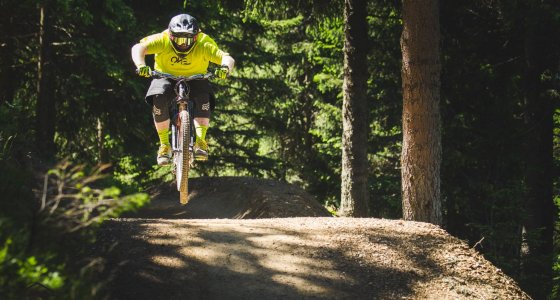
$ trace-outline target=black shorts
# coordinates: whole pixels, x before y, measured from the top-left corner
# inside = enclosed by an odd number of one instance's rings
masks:
[[[210,118],[210,112],[214,110],[215,104],[215,96],[213,92],[209,81],[205,80],[192,80],[187,83],[190,89],[189,95],[194,103],[194,111],[193,113],[194,117],[201,117]],[[158,78],[152,80],[149,88],[145,97],[145,102],[151,106],[153,105],[153,96],[158,95],[164,95],[168,100],[171,106],[172,100],[175,100],[176,95],[174,91],[175,85],[175,81],[167,78]]]

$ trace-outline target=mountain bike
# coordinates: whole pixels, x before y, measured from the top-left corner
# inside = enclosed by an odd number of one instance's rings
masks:
[[[195,140],[193,111],[194,105],[193,101],[190,97],[190,88],[187,82],[194,80],[205,80],[214,78],[214,74],[209,72],[205,74],[198,74],[186,77],[184,76],[177,76],[156,71],[152,71],[151,76],[157,78],[166,78],[175,81],[174,90],[176,94],[175,103],[170,113],[171,117],[172,136],[171,141],[173,161],[173,171],[175,175],[177,184],[177,189],[180,194],[180,203],[185,206],[188,201],[188,174],[190,169],[194,162],[193,154],[192,153]]]

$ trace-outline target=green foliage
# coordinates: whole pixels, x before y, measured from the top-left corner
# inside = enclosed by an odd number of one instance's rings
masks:
[[[61,275],[62,266],[47,267],[45,264],[40,264],[35,256],[25,256],[19,251],[15,249],[13,239],[9,238],[0,245],[0,287],[1,285],[0,295],[5,299],[16,299],[27,293],[31,290],[32,286],[37,284],[50,291],[55,292],[63,287],[65,280]],[[5,219],[0,222],[2,226],[5,226],[6,221]]]
[[[131,156],[125,156],[121,157],[117,165],[114,169],[112,178],[119,183],[119,185],[125,188],[125,190],[132,191],[136,191],[142,189],[142,171],[140,168],[140,163],[138,158]]]
[[[99,224],[108,218],[115,217],[126,211],[135,210],[150,200],[147,194],[139,193],[121,197],[121,190],[116,187],[96,187],[96,182],[106,176],[103,172],[110,166],[100,165],[92,168],[87,175],[85,165],[73,165],[64,160],[48,172],[43,191],[40,213],[45,222],[66,232],[72,232]]]
[[[556,103],[554,113],[553,141],[554,173],[553,191],[555,207],[557,211],[557,215],[555,223],[554,240],[554,251],[553,274],[554,278],[552,296],[551,294],[552,299],[560,298],[560,104],[558,100]]]
[[[148,202],[148,195],[139,193],[122,196],[119,188],[104,186],[100,180],[105,176],[104,171],[107,166],[100,166],[89,170],[82,165],[76,166],[64,162],[48,172],[48,176],[43,190],[42,201],[38,201],[32,191],[34,187],[33,174],[17,160],[17,154],[12,151],[14,138],[1,138],[3,150],[0,160],[0,192],[3,196],[0,201],[0,299],[20,299],[24,297],[47,297],[63,298],[78,286],[84,285],[71,271],[76,262],[69,259],[86,250],[78,247],[93,236],[93,228],[109,217],[115,217],[126,211],[134,210]],[[82,287],[87,295],[92,292],[86,287]]]
[[[9,250],[13,240],[9,239],[5,242],[4,246],[0,251],[0,263],[2,266],[2,270],[11,269],[16,269],[17,273],[7,277],[0,280],[4,288],[8,287],[18,281],[10,280],[10,277],[19,277],[27,287],[28,286],[35,283],[38,283],[52,290],[55,290],[61,288],[63,284],[63,279],[57,271],[52,272],[45,266],[38,263],[36,257],[32,256],[23,259],[15,257],[13,252]],[[1,273],[5,274],[7,273],[3,272]]]
[[[450,232],[473,243],[485,236],[484,248],[479,249],[497,265],[520,282],[521,286],[534,293],[547,294],[548,282],[544,281],[530,283],[528,276],[522,277],[521,235],[523,222],[527,216],[528,180],[526,170],[531,167],[527,156],[543,154],[527,153],[525,145],[531,134],[531,129],[526,122],[530,113],[526,104],[530,93],[529,84],[527,42],[526,34],[531,27],[532,13],[526,13],[530,7],[557,13],[559,6],[546,8],[550,3],[531,3],[520,1],[484,3],[459,2],[442,3],[442,51],[443,55],[442,96],[443,142],[442,191],[446,202],[447,212],[447,226]],[[546,36],[559,27],[555,25],[539,30],[539,35]],[[547,16],[541,12],[538,23],[545,25]],[[546,71],[541,76],[541,84],[546,85]],[[548,273],[549,267],[543,267],[542,274]],[[537,244],[538,239],[531,239],[530,244]],[[559,178],[556,170],[552,178]],[[527,236],[536,237],[536,231]],[[556,71],[558,66],[548,66]],[[554,165],[559,160],[556,154]]]
[[[31,172],[42,164],[35,161],[36,71],[39,50],[37,1],[5,0],[0,15],[0,217],[8,221],[1,223],[0,242],[6,268],[15,277],[22,268],[20,288],[39,272],[43,281],[57,272],[66,287],[75,283],[64,272],[64,255],[26,253],[27,245],[37,246],[30,237],[32,221],[40,207],[45,231],[35,238],[60,239],[89,232],[105,219],[146,204],[147,196],[138,192],[153,184],[173,181],[171,168],[153,167],[157,143],[150,109],[142,100],[150,81],[136,77],[130,57],[130,47],[143,36],[164,30],[171,16],[186,10],[200,21],[203,30],[236,59],[236,69],[228,80],[214,82],[217,104],[209,131],[211,160],[194,168],[193,176],[243,175],[274,178],[298,184],[314,195],[335,215],[340,199],[341,120],[344,28],[342,1],[178,1],[170,6],[168,1],[105,1],[53,0],[53,86],[56,103],[56,140],[58,158],[70,158],[76,165],[63,163],[50,172],[44,204],[37,200],[33,192],[39,177]],[[516,277],[519,273],[520,224],[524,215],[523,200],[526,192],[524,140],[526,136],[524,103],[525,71],[523,35],[526,12],[523,1],[443,1],[441,7],[442,55],[441,102],[443,133],[442,193],[445,203],[446,227],[453,234],[474,243],[485,237],[480,250],[503,270]],[[398,1],[369,1],[368,8],[369,51],[366,62],[369,73],[367,96],[370,104],[368,155],[370,163],[370,206],[374,217],[397,218],[401,217],[400,170],[402,97],[400,76],[401,58],[399,41],[402,27]],[[554,149],[554,195],[559,195],[560,146],[560,116],[556,86],[548,91],[555,98]],[[556,23],[560,22],[558,9],[550,0],[538,4],[551,13]],[[559,75],[551,71],[542,74],[543,82],[555,80]],[[555,244],[558,261],[560,239],[556,231]],[[111,168],[93,166],[110,162]],[[558,262],[555,267],[557,278],[560,268]],[[55,192],[60,185],[64,193]]]
[[[60,265],[46,265],[44,255],[29,255],[26,250],[30,240],[30,225],[34,216],[35,203],[33,194],[31,190],[32,185],[31,174],[19,163],[13,158],[18,156],[13,152],[16,138],[12,137],[4,139],[0,132],[0,145],[4,150],[0,158],[0,205],[0,298],[7,299],[18,299],[28,288],[32,284],[38,283],[52,290],[60,289],[64,282]]]

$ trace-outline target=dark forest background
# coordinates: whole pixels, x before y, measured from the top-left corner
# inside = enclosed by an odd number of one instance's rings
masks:
[[[88,298],[100,288],[86,279],[96,264],[76,260],[84,242],[92,242],[95,229],[103,220],[147,203],[147,190],[161,182],[173,180],[168,168],[154,168],[158,140],[153,127],[150,108],[142,100],[150,80],[136,76],[129,49],[143,37],[164,30],[172,16],[185,11],[198,19],[204,31],[236,59],[236,69],[228,80],[214,82],[218,100],[209,131],[211,160],[196,170],[195,176],[252,176],[278,179],[302,186],[335,214],[340,205],[344,19],[342,1],[283,1],[267,6],[254,1],[74,0],[0,0],[0,298],[15,298],[36,284],[70,298]],[[460,0],[440,2],[441,54],[441,105],[442,142],[441,189],[443,204],[443,227],[451,234],[465,240],[515,280],[536,299],[560,297],[560,244],[557,208],[560,203],[560,4],[556,1],[534,0]],[[369,108],[368,156],[369,164],[369,217],[397,219],[402,217],[400,160],[402,139],[401,34],[402,30],[401,1],[373,0],[366,5],[369,29],[367,97]],[[554,239],[544,241],[538,232],[527,232],[523,226],[533,195],[546,199],[538,204],[554,210]],[[554,248],[543,256],[527,256],[525,244],[535,241]],[[527,270],[527,259],[537,260],[538,269]]]

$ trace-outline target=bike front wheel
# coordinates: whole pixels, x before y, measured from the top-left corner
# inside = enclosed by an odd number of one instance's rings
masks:
[[[189,113],[186,109],[179,113],[179,118],[177,142],[178,150],[174,158],[176,173],[177,189],[180,194],[180,203],[184,205],[188,203],[188,174],[190,167],[190,153],[189,149],[190,139],[190,131],[191,131],[189,119]]]

